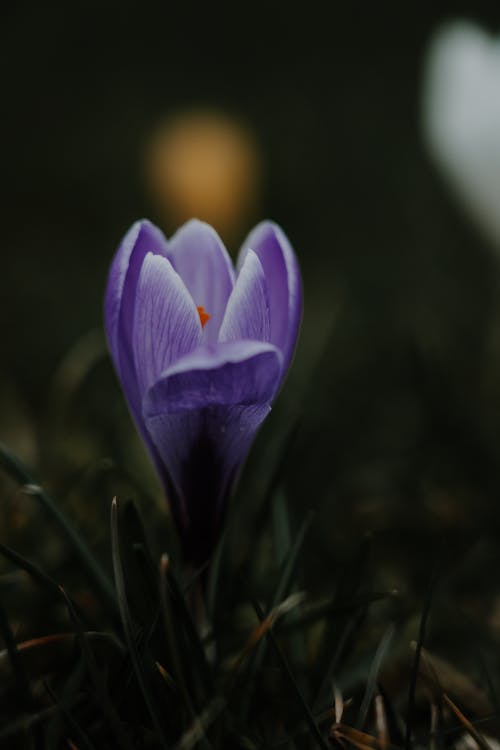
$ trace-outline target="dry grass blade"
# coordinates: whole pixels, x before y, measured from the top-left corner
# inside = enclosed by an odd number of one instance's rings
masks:
[[[314,516],[313,511],[309,511],[301,526],[293,544],[289,551],[288,557],[284,566],[271,603],[271,609],[277,607],[287,594],[292,584],[293,574],[297,563],[298,557],[308,531],[311,527]],[[247,679],[248,689],[246,694],[241,703],[240,712],[240,718],[244,723],[248,717],[258,677],[264,657],[267,643],[263,640],[254,652],[248,662],[248,675]]]
[[[273,626],[278,619],[303,602],[306,597],[305,592],[296,592],[272,609],[269,613],[257,626],[250,634],[242,650],[235,660],[234,669],[236,672],[249,653],[262,639]]]
[[[303,602],[306,596],[305,592],[296,592],[288,597],[282,602],[274,607],[266,617],[251,634],[244,649],[248,650],[254,647],[275,623],[281,617]]]
[[[345,705],[343,699],[342,695],[339,689],[336,686],[334,689],[334,708],[335,724],[340,724],[341,723]]]
[[[378,740],[374,737],[362,731],[341,723],[339,724],[335,723],[330,731],[330,738],[342,744],[341,740],[346,740],[356,748],[359,750],[379,750],[381,747]]]
[[[480,750],[492,750],[490,745],[461,711],[445,692],[443,695],[443,700],[455,715],[463,726],[465,730],[474,740],[477,744]]]
[[[162,678],[170,690],[175,693],[177,691],[177,687],[174,680],[164,666],[160,662],[156,661],[155,662],[156,667]]]
[[[70,656],[75,640],[74,633],[56,633],[22,642],[16,644],[17,655],[28,675],[40,675],[45,674],[53,668],[54,663],[60,663],[61,659],[67,660]],[[0,684],[8,684],[11,678],[11,658],[6,648],[0,652]]]
[[[218,697],[198,716],[194,718],[193,723],[183,735],[178,743],[175,747],[175,750],[191,750],[202,740],[206,737],[206,730],[217,717],[225,707],[225,702],[222,698]]]
[[[390,744],[390,740],[383,697],[378,693],[375,697],[374,703],[375,715],[375,721],[377,732],[379,746],[381,750],[387,750]]]
[[[422,647],[421,653],[420,674],[438,699],[443,692],[454,695],[467,710],[478,715],[486,715],[494,712],[494,707],[487,694],[482,690],[469,678],[448,662]]]

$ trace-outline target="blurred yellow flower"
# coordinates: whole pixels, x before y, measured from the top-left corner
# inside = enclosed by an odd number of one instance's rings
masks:
[[[172,117],[161,124],[153,135],[146,151],[146,177],[148,186],[161,217],[168,226],[178,226],[194,216],[212,225],[226,241],[230,242],[233,238],[240,239],[256,209],[260,190],[260,153],[256,142],[250,131],[228,115],[207,110],[189,112]]]

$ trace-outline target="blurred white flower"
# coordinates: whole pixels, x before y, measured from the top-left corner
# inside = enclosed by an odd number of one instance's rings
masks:
[[[426,141],[433,157],[454,189],[481,229],[500,250],[500,36],[494,37],[467,21],[453,21],[442,27],[431,41],[425,62],[423,90],[423,124]]]

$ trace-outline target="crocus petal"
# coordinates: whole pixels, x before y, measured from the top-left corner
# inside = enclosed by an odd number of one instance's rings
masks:
[[[127,233],[121,243],[111,265],[105,297],[105,326],[111,355],[131,409],[136,419],[140,416],[141,397],[138,390],[132,346],[132,333],[136,300],[136,288],[144,258],[149,251],[166,257],[168,248],[167,242],[161,231],[146,219],[135,223]]]
[[[135,315],[133,333],[133,348],[138,387],[141,393],[145,393],[171,364],[196,348],[200,342],[202,329],[198,313],[191,297],[180,277],[174,270],[169,260],[161,256],[148,253],[143,262],[136,289]]]
[[[248,339],[264,341],[269,341],[271,332],[270,313],[270,306],[266,281],[261,262],[255,252],[249,249],[244,261],[229,300],[219,334],[219,342]]]
[[[287,370],[294,352],[302,310],[302,293],[299,268],[295,255],[287,238],[279,226],[271,222],[265,221],[256,226],[244,242],[238,261],[238,268],[242,266],[250,248],[257,254],[263,268],[267,284],[270,306],[271,329],[270,342],[279,348],[283,354],[283,374]]]
[[[199,349],[173,365],[146,395],[143,410],[146,427],[169,477],[171,488],[171,505],[174,516],[181,529],[186,552],[189,558],[198,563],[204,562],[212,549],[219,532],[228,495],[257,430],[269,412],[271,400],[281,373],[281,355],[273,345],[251,341],[239,341]]]
[[[425,138],[432,157],[471,216],[496,247],[500,250],[500,37],[491,35],[473,23],[457,20],[444,24],[432,38],[425,60],[422,95],[422,121]]]
[[[208,344],[216,342],[228,300],[234,284],[234,270],[227,251],[215,230],[207,224],[197,220],[191,220],[178,230],[169,242],[169,257],[175,270],[180,274],[197,307],[202,307],[211,316],[204,328],[204,339]]]

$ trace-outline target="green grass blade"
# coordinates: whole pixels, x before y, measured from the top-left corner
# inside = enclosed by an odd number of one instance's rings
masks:
[[[411,750],[412,742],[412,728],[415,709],[415,694],[421,656],[423,646],[425,641],[427,624],[435,588],[438,576],[437,568],[434,568],[430,580],[420,622],[419,632],[412,669],[409,688],[406,722],[405,750]]]
[[[54,704],[61,712],[67,724],[76,735],[80,746],[79,750],[99,750],[93,743],[81,725],[66,705],[64,701],[60,701],[47,683],[45,683],[45,689],[50,696]]]
[[[60,592],[63,596],[75,630],[75,634],[78,642],[90,677],[95,688],[97,701],[112,730],[120,744],[118,745],[125,750],[134,750],[132,743],[125,731],[122,723],[111,700],[107,689],[105,680],[97,664],[93,651],[89,644],[87,636],[77,615],[72,602],[62,587]]]
[[[357,728],[362,729],[365,724],[371,704],[376,692],[378,676],[382,665],[387,655],[394,636],[395,629],[392,624],[384,634],[378,646],[373,660],[363,698],[357,718]]]
[[[290,550],[269,609],[271,610],[278,606],[288,593],[299,554],[308,531],[314,517],[314,513],[310,510],[301,526],[293,545]],[[245,721],[249,713],[257,680],[257,675],[260,670],[267,646],[267,639],[261,641],[252,653],[249,658],[246,681],[249,686],[241,703],[240,714],[240,718]]]
[[[120,555],[116,498],[112,500],[111,511],[111,534],[113,565],[120,615],[126,641],[136,678],[145,702],[146,707],[160,743],[164,750],[168,750],[161,723],[155,702],[150,690],[134,637],[133,627],[127,599],[124,576]]]
[[[329,745],[321,733],[317,725],[313,715],[303,696],[295,679],[288,663],[274,635],[271,627],[266,634],[266,638],[269,642],[277,659],[279,665],[296,699],[297,704],[303,714],[304,719],[310,730],[312,736],[315,740],[317,746],[324,750],[330,750]],[[264,614],[257,603],[253,606],[259,619],[262,623],[265,618]]]

